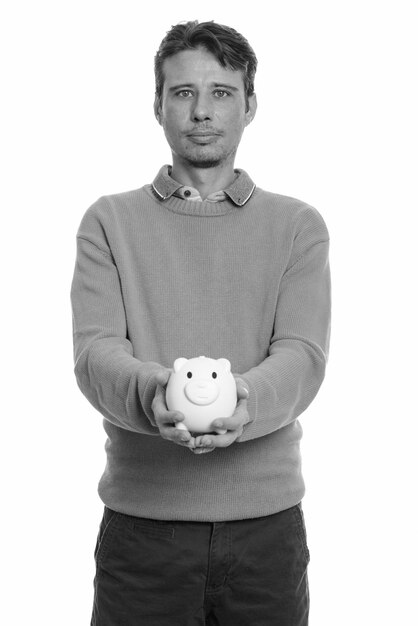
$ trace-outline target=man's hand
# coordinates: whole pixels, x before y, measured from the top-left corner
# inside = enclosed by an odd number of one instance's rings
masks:
[[[157,426],[162,437],[174,443],[194,449],[195,445],[195,440],[187,429],[183,430],[176,428],[176,424],[182,421],[185,417],[181,412],[168,410],[166,404],[165,396],[167,384],[172,371],[169,369],[159,371],[155,376],[154,379],[157,384],[156,392],[152,404],[152,408]]]
[[[237,377],[235,378],[237,389],[237,405],[233,415],[227,418],[217,418],[211,425],[214,431],[223,430],[227,429],[226,434],[206,434],[196,437],[195,442],[195,447],[191,450],[196,454],[211,452],[217,447],[228,447],[242,434],[244,426],[250,421],[249,415],[247,409],[247,400],[249,393],[243,380]]]

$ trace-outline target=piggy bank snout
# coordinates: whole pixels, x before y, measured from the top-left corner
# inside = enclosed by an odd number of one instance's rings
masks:
[[[188,400],[194,404],[199,405],[208,405],[213,403],[219,396],[219,388],[218,384],[211,380],[206,378],[199,378],[189,382],[185,385],[184,392]]]

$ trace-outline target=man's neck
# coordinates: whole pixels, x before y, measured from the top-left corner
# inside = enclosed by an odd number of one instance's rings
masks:
[[[188,164],[186,165],[173,159],[173,164],[171,172],[171,177],[178,182],[184,185],[192,187],[198,190],[202,199],[204,199],[212,193],[228,188],[232,183],[236,175],[234,171],[233,162],[226,165],[221,165],[217,167],[209,168],[196,168],[192,167]]]

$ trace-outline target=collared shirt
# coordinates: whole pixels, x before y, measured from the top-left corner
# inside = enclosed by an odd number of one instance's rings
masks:
[[[182,198],[189,201],[198,201],[202,202],[203,200],[198,190],[190,186],[182,186],[173,193],[174,196]],[[227,198],[226,194],[223,190],[219,190],[221,191],[214,192],[208,195],[205,200],[209,202],[218,202],[223,201]]]
[[[183,185],[173,179],[170,175],[172,169],[170,165],[164,165],[158,173],[152,184],[154,191],[161,200],[165,200],[172,196],[179,197],[189,201],[203,201],[197,189],[192,187]],[[237,206],[243,206],[250,198],[255,188],[255,185],[247,173],[241,169],[235,169],[235,178],[232,184],[226,189],[215,192],[210,195],[204,200],[210,202],[220,202],[228,198],[234,202]]]

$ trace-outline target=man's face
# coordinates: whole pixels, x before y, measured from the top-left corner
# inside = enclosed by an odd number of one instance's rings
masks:
[[[173,160],[177,159],[188,166],[205,168],[213,167],[233,161],[245,126],[252,120],[256,109],[256,100],[255,95],[249,97],[247,110],[242,72],[223,68],[212,54],[201,48],[179,52],[163,62],[164,84],[161,101],[155,100],[155,114],[164,131],[173,154]]]

